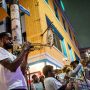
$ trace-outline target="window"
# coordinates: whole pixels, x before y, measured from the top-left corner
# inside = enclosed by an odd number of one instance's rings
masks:
[[[62,53],[61,45],[61,41],[59,37],[54,33],[54,46],[58,48],[58,51],[59,49]]]
[[[65,9],[64,5],[63,0],[57,0],[63,11],[65,11]]]
[[[64,18],[62,16],[63,27],[64,25],[64,30],[67,31],[66,28],[66,26]]]
[[[60,3],[63,11],[65,11],[64,5],[62,1],[63,0],[60,0]]]
[[[47,44],[50,44],[48,45],[53,46],[54,42],[53,32],[52,28],[48,28],[50,29],[47,31]]]
[[[80,61],[80,59],[76,53],[75,52],[75,57],[77,61]]]
[[[59,49],[62,53],[63,51],[63,53],[67,58],[66,46],[65,47],[65,42],[63,37],[53,24],[50,24],[51,22],[47,16],[46,18],[48,27],[50,25],[52,26],[50,26],[52,29],[53,33],[54,45],[57,49],[58,47],[58,51]]]
[[[45,63],[43,62],[38,62],[40,63],[31,64],[30,67],[30,73],[37,72],[38,71],[42,71],[42,70],[45,65]]]
[[[54,2],[53,2],[55,14],[58,20],[59,20],[58,10],[57,7]]]
[[[44,0],[47,2],[48,4],[48,0]]]
[[[62,38],[58,37],[59,36],[54,33],[54,46],[58,48],[58,50],[60,50],[61,52],[63,52],[64,56],[67,57],[66,46],[65,46],[65,42],[63,36]],[[63,39],[62,38],[63,38]]]
[[[68,27],[69,34],[71,39],[72,39],[72,36],[70,28]]]
[[[68,45],[70,57],[71,62],[72,61],[74,61],[74,57],[72,49],[70,46],[71,45]]]
[[[61,41],[63,53],[65,57],[66,56],[67,58],[67,55],[65,43],[64,39],[61,40]]]

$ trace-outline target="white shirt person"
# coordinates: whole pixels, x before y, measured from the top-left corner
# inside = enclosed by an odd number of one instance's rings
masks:
[[[11,49],[13,47],[11,41],[11,34],[10,34],[6,32],[2,32],[1,34],[0,32],[0,90],[10,90],[14,89],[17,90],[24,89],[22,90],[27,90],[27,85],[25,79],[25,77],[23,75],[20,67],[23,65],[24,67],[24,63],[27,62],[27,56],[28,56],[31,45],[28,41],[27,43],[26,41],[25,46],[18,57],[14,56],[13,54],[8,51],[8,49]]]
[[[58,90],[62,85],[60,82],[53,77],[47,77],[49,78],[45,78],[44,82],[45,88],[47,90]]]
[[[0,89],[2,90],[9,90],[17,87],[21,87],[27,89],[27,85],[24,77],[19,66],[16,71],[17,72],[11,72],[11,71],[7,69],[3,66],[0,64]],[[0,47],[0,61],[4,60],[8,58],[10,58],[11,61],[12,59],[12,61],[16,59],[16,57],[15,56],[4,49]],[[5,88],[6,89],[4,89],[4,88]]]

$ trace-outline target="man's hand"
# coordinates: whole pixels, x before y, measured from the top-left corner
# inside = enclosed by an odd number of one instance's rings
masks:
[[[24,49],[22,50],[27,51],[28,51],[33,47],[30,42],[26,42],[24,45]]]

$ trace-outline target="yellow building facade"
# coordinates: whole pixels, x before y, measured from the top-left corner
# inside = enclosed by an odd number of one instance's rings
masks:
[[[71,64],[69,63],[77,59],[79,60],[80,58],[80,54],[78,49],[77,42],[75,38],[75,34],[70,24],[64,14],[64,10],[63,12],[60,2],[57,3],[57,0],[20,0],[20,2],[19,3],[29,10],[30,10],[30,16],[25,15],[23,16],[23,20],[20,21],[24,22],[22,23],[22,28],[24,26],[24,30],[26,33],[26,37],[28,42],[29,41],[32,43],[38,43],[46,45],[47,46],[38,46],[39,49],[35,50],[31,52],[30,53],[28,59],[28,64],[30,68],[30,71],[31,73],[40,71],[41,72],[43,67],[48,64],[54,66],[54,68],[61,68],[65,65]],[[23,24],[24,23],[24,25]]]
[[[46,34],[50,33],[50,28],[54,35],[55,32],[56,37],[55,37],[53,36],[54,39],[57,38],[54,41],[54,45],[51,47],[43,47],[39,50],[36,50],[30,53],[28,60],[29,64],[31,67],[31,72],[33,72],[32,68],[36,68],[35,71],[35,72],[43,69],[41,68],[46,64],[51,64],[56,68],[62,67],[67,64],[68,64],[72,61],[78,58],[80,58],[80,54],[77,45],[76,47],[76,42],[74,32],[73,33],[72,29],[64,16],[63,15],[61,10],[60,12],[60,7],[58,6],[56,1],[54,0],[24,0],[26,1],[22,1],[23,5],[24,6],[28,9],[30,9],[30,16],[25,15],[25,24],[26,30],[27,40],[33,43],[38,43],[47,44],[48,42],[47,37],[48,39],[48,35]],[[46,29],[46,33],[45,31]],[[56,44],[57,42],[57,46]],[[60,46],[59,44],[60,42]]]

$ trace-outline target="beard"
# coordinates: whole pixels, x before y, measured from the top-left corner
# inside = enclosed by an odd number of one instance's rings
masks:
[[[12,43],[8,43],[4,44],[4,47],[6,50],[10,49],[14,48],[13,47]]]

